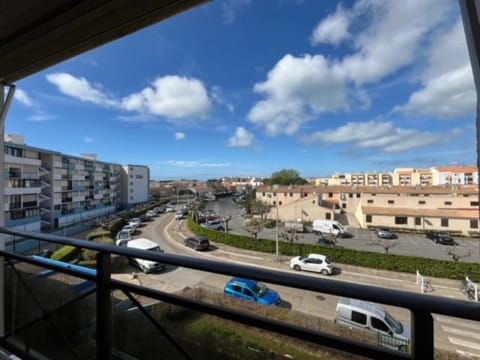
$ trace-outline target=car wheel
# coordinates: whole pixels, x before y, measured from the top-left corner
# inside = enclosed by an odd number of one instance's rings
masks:
[[[300,271],[301,269],[302,268],[298,265],[294,265],[293,269],[296,271]]]
[[[322,269],[321,272],[322,275],[328,275],[328,271],[326,269]]]
[[[198,246],[195,245],[194,248],[195,251],[198,251],[199,250]]]

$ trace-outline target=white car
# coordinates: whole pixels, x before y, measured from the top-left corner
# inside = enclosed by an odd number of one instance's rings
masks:
[[[308,255],[298,256],[291,259],[290,264],[290,268],[297,271],[303,270],[308,271],[318,272],[324,275],[332,275],[334,267],[330,260],[326,256],[319,254],[310,254]]]
[[[129,233],[131,236],[135,233],[137,228],[135,226],[127,225],[123,227],[121,231],[125,231]]]
[[[140,226],[141,222],[142,221],[138,218],[133,218],[132,220],[131,218],[128,225],[136,228]]]

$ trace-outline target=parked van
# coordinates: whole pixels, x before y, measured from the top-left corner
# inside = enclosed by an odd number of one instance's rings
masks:
[[[384,307],[378,304],[351,298],[340,297],[336,309],[335,323],[359,329],[377,332],[379,335],[379,345],[393,349],[407,352],[409,348],[411,337],[410,327],[403,324],[386,311]]]
[[[314,220],[312,225],[314,233],[319,235],[320,234],[332,234],[336,236],[342,236],[348,233],[345,227],[337,221],[330,220],[326,220],[318,219],[319,220]]]
[[[163,249],[161,249],[159,245],[152,241],[143,237],[138,239],[131,240],[126,243],[126,246],[129,248],[143,250],[158,252],[163,253]],[[166,267],[164,263],[138,258],[130,258],[130,262],[141,269],[145,273],[161,270]]]

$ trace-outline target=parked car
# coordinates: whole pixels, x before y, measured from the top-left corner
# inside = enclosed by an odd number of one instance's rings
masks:
[[[184,213],[181,211],[177,211],[175,214],[175,218],[176,220],[180,220],[184,218]]]
[[[122,228],[122,231],[128,231],[131,236],[135,234],[137,228],[135,226],[127,225]]]
[[[176,212],[176,211],[175,207],[171,206],[167,206],[165,209],[165,212],[169,213],[170,212]]]
[[[278,305],[281,303],[281,299],[278,293],[274,290],[270,289],[264,284],[255,280],[246,279],[244,278],[234,277],[227,283],[224,289],[224,294],[230,296],[250,301],[254,301],[262,305]]]
[[[129,220],[129,224],[127,225],[135,227],[139,227],[141,223],[142,222],[140,218],[133,218]]]
[[[380,227],[375,230],[377,237],[384,239],[396,239],[397,237],[397,235],[392,232],[389,228],[381,227]]]
[[[292,258],[290,262],[290,268],[297,271],[304,270],[308,271],[319,272],[323,275],[332,275],[334,267],[330,260],[326,256],[319,254],[312,254],[307,255],[299,256]]]
[[[207,237],[205,236],[197,235],[199,236],[190,237],[185,239],[184,242],[186,246],[191,247],[195,250],[208,250],[210,247],[209,241]]]
[[[157,213],[153,210],[148,210],[150,211],[147,211],[145,215],[148,217],[146,218],[151,218],[155,217]]]
[[[210,220],[206,222],[206,223],[201,226],[203,226],[209,229],[220,231],[225,231],[225,228],[224,221],[220,219],[216,219],[214,220]]]
[[[446,245],[456,245],[456,243],[454,240],[448,233],[444,232],[426,232],[426,237],[432,240],[436,243]]]
[[[128,230],[123,229],[119,231],[116,236],[116,245],[118,245],[122,246],[132,239],[132,235],[129,230]]]

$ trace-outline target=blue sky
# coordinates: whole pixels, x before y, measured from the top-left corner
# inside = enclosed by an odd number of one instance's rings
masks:
[[[476,95],[457,2],[449,0],[358,1],[276,0],[264,1],[226,0],[208,3],[53,67],[18,82],[16,95],[6,123],[6,133],[23,135],[28,145],[60,151],[72,155],[94,152],[99,160],[127,164],[143,164],[150,167],[152,179],[196,178],[207,179],[229,176],[270,176],[272,172],[285,168],[297,169],[303,177],[328,176],[335,172],[388,171],[396,167],[426,167],[443,164],[472,164],[476,162],[475,115]]]

